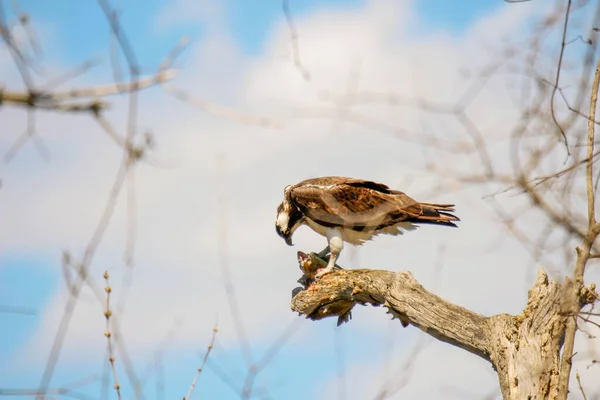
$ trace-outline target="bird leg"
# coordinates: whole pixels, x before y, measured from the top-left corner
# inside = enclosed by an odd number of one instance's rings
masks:
[[[316,273],[315,278],[319,278],[326,274],[331,273],[334,269],[335,263],[344,247],[341,230],[338,228],[334,228],[332,229],[327,229],[326,233],[328,240],[328,247],[331,253],[328,264],[326,267],[320,270]]]
[[[316,254],[321,258],[323,258],[327,256],[330,252],[330,246],[328,245],[320,252]]]

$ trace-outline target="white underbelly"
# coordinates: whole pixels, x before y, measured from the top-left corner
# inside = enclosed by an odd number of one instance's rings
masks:
[[[380,234],[399,235],[403,234],[406,231],[410,231],[414,230],[418,227],[409,222],[402,222],[395,225],[391,226],[375,231],[356,231],[351,229],[341,228],[342,232],[342,239],[346,242],[355,245],[361,245],[365,242]],[[306,220],[307,225],[314,231],[327,238],[327,230],[330,229],[317,223],[312,220],[307,218]]]

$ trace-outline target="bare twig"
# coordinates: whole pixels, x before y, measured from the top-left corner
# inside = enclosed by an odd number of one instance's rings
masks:
[[[6,18],[4,10],[3,1],[0,1],[0,35],[6,44],[21,77],[23,82],[28,90],[31,91],[34,85],[33,80],[30,74],[28,63],[25,57],[14,40],[10,31]]]
[[[586,167],[586,181],[588,209],[588,218],[589,230],[592,231],[595,227],[596,223],[595,210],[595,194],[593,182],[593,162],[595,131],[595,122],[596,107],[598,95],[598,87],[600,84],[600,60],[599,58],[595,74],[590,102],[590,116],[588,122],[587,160]]]
[[[172,85],[165,82],[162,86],[165,91],[177,99],[194,107],[201,109],[210,114],[232,120],[245,125],[254,125],[266,128],[281,129],[284,124],[271,118],[256,116],[244,113],[240,111],[192,96],[185,91],[177,88]],[[190,41],[189,37],[183,37],[171,50],[162,62],[158,69],[159,74],[171,67],[175,61],[187,47]]]
[[[207,350],[200,366],[197,370],[196,374],[191,384],[187,394],[184,398],[184,400],[189,400],[194,390],[200,375],[207,361],[212,349],[214,344],[215,339],[218,329],[216,322],[213,330],[213,334],[210,342],[207,348]]]
[[[96,376],[89,376],[84,378],[62,386],[54,388],[50,388],[46,391],[46,395],[70,397],[71,398],[83,400],[91,399],[91,397],[75,391],[96,382],[99,378]],[[33,389],[12,389],[0,388],[0,397],[20,397],[24,396],[29,397],[44,398],[44,395],[37,390]]]
[[[121,165],[111,190],[102,216],[85,251],[82,261],[77,267],[78,274],[77,279],[72,285],[67,302],[65,306],[53,344],[41,379],[39,392],[44,394],[49,385],[64,342],[69,325],[74,311],[76,307],[79,294],[83,287],[84,282],[88,279],[88,270],[94,257],[97,248],[104,234],[115,209],[116,203],[126,176],[127,166],[126,160]]]
[[[87,71],[99,64],[98,60],[90,60],[81,64],[72,70],[66,72],[50,81],[46,82],[40,90],[40,94],[47,93],[51,91],[54,88],[62,85],[68,81],[78,76],[83,74]]]
[[[591,248],[600,231],[600,226],[596,223],[595,212],[595,196],[593,184],[593,164],[592,159],[594,146],[595,132],[595,123],[596,107],[600,82],[600,57],[597,62],[590,98],[590,106],[588,126],[588,139],[586,173],[586,182],[588,217],[588,226],[587,233],[583,238],[582,244],[577,249],[577,259],[573,275],[574,283],[575,283],[568,306],[573,315],[567,319],[564,346],[562,355],[559,382],[559,400],[566,400],[568,395],[569,381],[571,371],[573,352],[577,327],[576,316],[579,312],[578,296],[583,286],[583,280],[585,269],[591,253]]]
[[[180,56],[190,43],[190,38],[184,35],[179,41],[170,51],[164,59],[156,72],[160,73],[169,69],[172,67],[176,59]]]
[[[107,108],[106,104],[100,101],[96,100],[89,102],[68,102],[77,99],[81,99],[91,97],[96,98],[128,93],[133,90],[139,90],[146,89],[165,82],[173,78],[175,75],[174,71],[167,70],[159,72],[155,75],[134,80],[117,85],[113,84],[92,86],[63,91],[32,91],[22,92],[5,90],[0,87],[0,106],[3,104],[31,108],[37,108],[46,110],[68,112],[79,112],[84,111],[91,112],[95,114]]]
[[[136,220],[137,210],[137,203],[135,185],[135,164],[138,159],[130,156],[131,164],[128,172],[127,181],[127,227],[126,242],[124,254],[124,262],[127,267],[132,268],[135,249],[137,226]]]
[[[272,129],[282,129],[283,125],[280,121],[266,117],[262,117],[244,113],[240,111],[208,101],[193,97],[184,91],[176,88],[170,85],[162,85],[165,91],[181,101],[203,110],[206,112],[215,116],[221,117],[246,125],[252,125]]]
[[[566,45],[566,37],[568,26],[572,0],[567,0],[567,7],[565,13],[565,19],[563,28],[562,39],[559,58],[557,65],[557,69],[556,74],[554,87],[551,98],[550,102],[551,114],[553,120],[559,130],[561,134],[568,154],[570,154],[567,137],[565,132],[563,128],[557,119],[555,112],[555,99],[557,90],[559,86],[560,75],[561,75],[564,52]]]
[[[21,27],[26,34],[29,44],[35,55],[35,57],[40,57],[42,53],[42,49],[39,43],[39,40],[35,32],[31,26],[31,20],[29,15],[21,10],[16,0],[10,0],[10,6],[17,17],[18,22]],[[29,65],[33,68],[33,63]]]
[[[286,342],[297,330],[297,326],[300,320],[295,317],[287,326],[271,345],[267,349],[259,360],[259,361],[249,366],[241,393],[241,397],[244,399],[250,399],[253,395],[253,390],[255,381],[259,373],[269,364]]]
[[[223,154],[218,154],[216,170],[217,172],[217,180],[220,184],[218,191],[219,217],[218,244],[220,265],[223,276],[224,285],[230,310],[235,326],[237,338],[240,345],[246,362],[249,367],[252,365],[252,358],[250,345],[246,334],[241,312],[233,283],[232,276],[229,264],[227,236],[227,219],[226,221],[227,210],[223,190],[225,182],[225,170],[226,162]]]
[[[289,6],[289,0],[282,0],[282,9],[286,19],[290,32],[292,51],[292,55],[293,63],[305,80],[310,80],[310,74],[306,68],[305,68],[300,59],[298,40],[298,35]]]
[[[374,397],[374,400],[383,400],[394,395],[409,384],[414,372],[418,358],[423,352],[423,351],[432,341],[427,338],[422,336],[418,341],[397,371],[396,373],[392,374],[382,386],[381,388]]]
[[[182,318],[176,318],[173,323],[171,327],[167,332],[161,342],[156,348],[153,354],[152,361],[148,363],[146,367],[142,372],[140,378],[140,383],[143,387],[149,380],[149,378],[153,371],[156,373],[162,372],[162,363],[163,357],[168,345],[171,344],[182,322]]]
[[[208,360],[207,365],[216,376],[225,384],[230,388],[232,392],[238,395],[241,391],[235,381],[230,375],[227,370],[227,368],[222,367],[221,364],[216,361],[214,357]]]
[[[587,400],[587,397],[582,385],[579,373],[577,371],[576,373],[576,377],[580,391],[582,395],[584,400]]]
[[[120,386],[116,369],[115,362],[115,357],[113,348],[111,328],[111,322],[112,311],[110,307],[110,300],[112,289],[109,283],[109,275],[108,271],[105,271],[103,276],[105,280],[106,284],[105,288],[106,296],[106,307],[104,313],[106,321],[106,329],[104,334],[107,339],[107,346],[108,360],[109,360],[113,376],[114,384],[114,388],[116,391],[118,399],[121,400],[122,399],[121,395]]]
[[[578,318],[585,322],[595,326],[595,327],[600,328],[600,323],[594,321],[587,317],[583,317],[582,315],[578,314],[577,317]],[[593,336],[593,335],[588,334],[588,336]],[[583,329],[579,328],[577,328],[581,330]],[[594,337],[590,337],[592,338]]]

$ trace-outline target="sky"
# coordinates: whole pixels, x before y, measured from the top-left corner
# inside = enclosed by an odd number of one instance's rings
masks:
[[[453,104],[471,83],[465,72],[497,64],[502,39],[519,39],[539,11],[529,3],[509,4],[499,1],[415,1],[369,0],[289,1],[298,33],[298,52],[311,78],[307,81],[294,65],[289,30],[279,2],[196,0],[155,1],[125,0],[114,2],[143,74],[153,74],[171,49],[185,35],[191,42],[174,65],[177,74],[171,85],[197,101],[220,105],[216,112],[206,112],[155,88],[141,93],[137,130],[152,133],[155,143],[148,159],[135,167],[91,264],[90,277],[100,289],[104,270],[110,271],[114,316],[126,354],[117,353],[116,369],[127,398],[133,397],[129,374],[137,375],[145,398],[181,398],[186,394],[217,324],[217,339],[193,394],[195,398],[234,399],[243,391],[248,365],[265,363],[256,376],[253,393],[256,398],[371,399],[385,387],[396,390],[388,398],[479,398],[500,393],[492,366],[465,351],[435,341],[413,327],[403,328],[380,309],[355,308],[352,322],[336,328],[334,319],[312,322],[299,317],[289,309],[290,294],[298,277],[296,250],[313,251],[323,249],[325,241],[304,227],[294,237],[296,247],[288,248],[273,230],[275,211],[286,185],[313,176],[342,175],[381,181],[425,202],[455,203],[462,221],[459,229],[424,227],[401,237],[382,237],[361,247],[346,246],[339,263],[349,268],[409,269],[422,284],[448,300],[485,315],[521,312],[537,268],[526,249],[504,229],[479,188],[436,189],[448,174],[431,172],[426,165],[469,171],[474,161],[453,156],[443,143],[462,143],[461,126],[451,116],[424,114],[408,108],[362,104],[352,107],[331,101],[355,91],[389,93]],[[121,151],[89,116],[39,112],[36,126],[50,156],[46,161],[30,140],[10,162],[0,165],[0,306],[24,309],[27,313],[0,313],[0,354],[0,390],[37,388],[69,296],[61,265],[63,253],[80,260],[100,218],[120,163]],[[29,14],[42,48],[46,76],[53,76],[91,59],[99,65],[66,83],[63,88],[112,83],[110,31],[95,1],[18,2]],[[51,389],[83,384],[74,391],[86,398],[117,398],[102,382],[106,375],[105,305],[86,286],[77,304],[50,385]],[[511,90],[504,77],[489,80],[467,112],[481,131],[491,135],[504,132],[518,122]],[[0,113],[0,153],[5,153],[27,125],[23,110],[4,108]],[[133,267],[123,263],[128,234],[128,193],[135,197],[135,241]],[[106,116],[120,132],[126,131],[127,98],[114,97]],[[19,89],[20,79],[5,50],[0,51],[0,84]],[[416,132],[443,132],[437,150],[424,146]],[[243,345],[232,311],[232,298],[239,312],[248,346]],[[502,196],[503,207],[514,210],[524,203],[516,197]],[[501,165],[506,150],[500,142],[493,150]],[[262,126],[245,117],[258,116],[274,123]],[[526,223],[533,232],[543,225],[534,217]],[[582,366],[580,373],[587,378],[595,372]],[[133,373],[122,361],[130,358]]]

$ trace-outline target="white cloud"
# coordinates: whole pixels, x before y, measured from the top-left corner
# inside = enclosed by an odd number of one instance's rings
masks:
[[[461,39],[438,35],[422,38],[409,37],[406,30],[419,18],[405,2],[372,1],[353,10],[325,10],[297,19],[301,60],[311,73],[312,80],[306,83],[288,58],[280,58],[280,48],[289,46],[289,33],[283,21],[275,30],[265,53],[251,59],[242,57],[233,40],[221,30],[212,31],[190,49],[191,56],[176,85],[202,99],[224,101],[235,107],[280,119],[285,125],[284,130],[263,130],[220,119],[154,93],[142,102],[140,121],[157,135],[157,155],[165,169],[140,165],[136,174],[137,220],[136,267],[125,313],[119,316],[128,345],[136,355],[156,346],[177,317],[185,319],[175,346],[183,348],[208,338],[217,311],[220,316],[221,340],[236,343],[223,288],[218,253],[219,189],[226,199],[227,255],[250,340],[263,343],[275,337],[280,330],[263,329],[295,318],[288,306],[290,292],[299,273],[295,264],[295,251],[325,247],[325,240],[304,229],[297,233],[295,248],[287,248],[274,232],[273,219],[284,185],[310,176],[335,174],[357,176],[395,184],[417,176],[405,190],[428,201],[455,201],[463,222],[458,230],[426,227],[400,238],[380,238],[356,251],[356,263],[367,268],[410,269],[427,288],[439,279],[439,294],[480,313],[518,312],[524,305],[529,281],[522,282],[528,257],[516,240],[495,241],[506,235],[501,227],[488,222],[490,216],[478,190],[450,193],[426,193],[436,179],[423,170],[424,160],[432,155],[421,147],[385,134],[373,123],[331,122],[337,109],[319,99],[323,91],[342,95],[354,64],[360,63],[358,88],[452,102],[463,93],[466,82],[457,71],[482,57],[475,41],[490,23],[499,36],[513,35],[531,10],[509,6],[483,20]],[[47,116],[39,123],[54,158],[47,166],[38,161],[30,143],[1,173],[6,185],[0,192],[0,243],[14,251],[34,251],[54,255],[63,247],[80,256],[99,218],[119,162],[120,150],[86,118]],[[431,381],[482,390],[495,381],[487,378],[481,362],[443,344],[434,344],[435,353],[428,350],[409,390],[434,396]],[[99,354],[104,344],[102,310],[89,295],[90,302],[77,305],[63,355],[67,363],[75,363],[84,354]],[[111,269],[116,299],[126,289],[119,284],[124,275],[121,261],[126,231],[125,202],[122,197],[91,272],[98,282],[104,269]],[[508,96],[498,95],[503,82],[493,82],[481,94],[471,115],[480,127],[492,130],[515,114]],[[415,110],[367,105],[352,108],[372,120],[387,124],[388,133],[403,128],[403,138],[412,139],[421,131],[423,120]],[[65,295],[64,287],[48,305],[38,332],[24,348],[22,362],[37,362],[46,355],[64,305]],[[358,310],[353,321],[364,332],[375,331],[388,325],[381,312]],[[436,129],[459,130],[455,121],[428,116],[426,122]],[[189,2],[183,2],[161,21],[166,26],[182,19]],[[443,244],[447,249],[442,275],[435,278],[436,250]],[[215,11],[200,5],[184,18],[210,19]],[[218,153],[226,155],[225,174],[220,178],[215,168]],[[349,377],[368,375],[363,366],[350,366]],[[23,123],[20,115],[9,116],[11,130]],[[311,107],[311,118],[297,116],[301,107]],[[118,106],[111,116],[122,122],[124,114]],[[349,245],[340,262],[346,264],[352,252]],[[7,138],[0,136],[1,149],[9,145]],[[452,368],[438,361],[453,360]],[[451,163],[457,159],[440,155]],[[330,109],[325,117],[315,115]]]
[[[489,364],[473,355],[439,342],[435,342],[428,339],[421,343],[413,338],[408,346],[403,346],[387,355],[390,359],[384,360],[375,358],[369,363],[354,363],[346,370],[343,378],[331,379],[323,381],[322,398],[336,398],[344,381],[346,386],[346,398],[350,400],[383,398],[387,399],[424,398],[428,399],[441,398],[484,398],[495,391],[499,392],[495,376]]]

